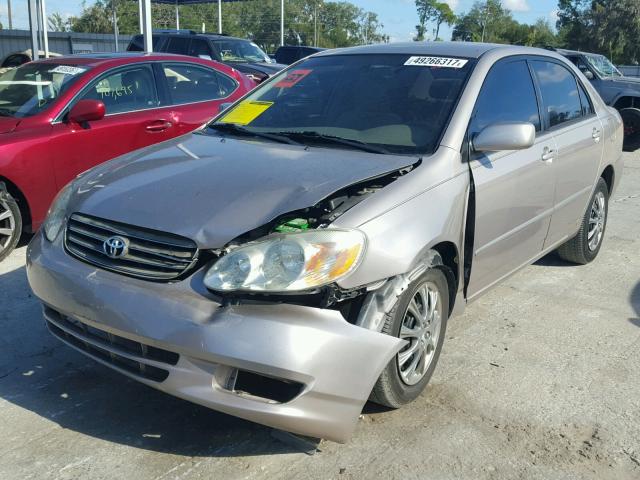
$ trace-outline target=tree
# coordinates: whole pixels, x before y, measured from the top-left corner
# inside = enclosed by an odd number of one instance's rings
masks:
[[[320,47],[340,47],[388,41],[388,37],[383,32],[384,27],[375,13],[366,11],[346,1],[332,2],[321,0],[286,0],[285,5],[285,43],[313,45],[314,41],[314,28],[317,13],[317,30]],[[254,0],[250,1],[223,3],[223,30],[226,34],[251,39],[267,51],[273,51],[280,45],[280,0]],[[91,5],[84,4],[80,16],[70,18],[70,30],[82,32],[113,33],[113,4],[116,8],[119,30],[123,34],[138,33],[138,9],[136,0],[97,0]],[[201,31],[204,26],[207,31],[217,31],[218,21],[218,7],[214,2],[200,5],[180,5],[180,28]],[[152,28],[175,28],[175,5],[152,3]]]
[[[559,40],[548,21],[543,18],[538,19],[534,25],[522,24],[516,21],[509,10],[505,9],[498,0],[488,0],[484,2],[475,2],[468,13],[460,15],[455,24],[452,36],[452,40],[471,41],[483,41],[495,43],[504,43],[517,45],[538,46],[555,46],[559,45]]]
[[[55,12],[48,17],[48,29],[53,32],[64,32],[68,31],[69,27],[69,22],[63,18],[61,14],[57,12]]]
[[[475,2],[468,13],[460,15],[452,33],[452,40],[480,41],[500,43],[505,43],[504,32],[515,25],[510,11],[503,8],[500,0],[488,0],[484,2]]]
[[[623,63],[637,63],[640,59],[640,2],[633,0],[560,0],[558,4],[558,20],[557,25],[562,42],[566,47],[605,54],[610,57],[612,61]]]
[[[444,23],[451,26],[455,21],[455,16],[451,8],[447,3],[434,0],[415,0],[419,23],[416,27],[416,33],[415,41],[424,41],[428,22],[434,22],[436,26],[434,30],[435,40],[438,39],[440,27]]]
[[[417,34],[414,40],[418,41],[422,41],[425,39],[426,27],[427,23],[434,17],[435,13],[435,8],[436,0],[415,0],[418,15],[419,23],[416,27]]]

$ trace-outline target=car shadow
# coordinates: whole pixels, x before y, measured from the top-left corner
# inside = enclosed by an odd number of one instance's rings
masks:
[[[555,251],[549,253],[535,262],[533,265],[537,266],[552,267],[576,267],[577,265],[573,263],[564,260],[559,257]]]
[[[43,418],[32,420],[41,423],[40,428],[46,428],[47,420],[55,422],[63,428],[119,444],[184,456],[223,457],[282,454],[300,452],[296,447],[274,439],[270,428],[233,417],[168,395],[132,380],[82,355],[50,335],[45,326],[39,303],[29,289],[24,267],[0,275],[0,324],[5,328],[0,343],[0,397],[16,407],[30,411]],[[6,432],[12,437],[19,437],[19,432]]]

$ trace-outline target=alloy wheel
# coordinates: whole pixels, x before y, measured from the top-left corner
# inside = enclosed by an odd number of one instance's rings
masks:
[[[0,254],[9,247],[15,234],[16,226],[16,221],[12,211],[5,200],[0,199]]]
[[[603,191],[598,191],[595,196],[592,203],[590,212],[588,234],[588,246],[591,251],[595,251],[599,246],[603,236],[604,232],[606,217],[606,200]]]
[[[399,337],[409,343],[397,354],[397,360],[400,376],[403,382],[408,385],[415,385],[425,376],[434,357],[438,343],[441,328],[442,312],[442,304],[437,286],[431,282],[425,282],[417,290],[408,305],[403,317]]]

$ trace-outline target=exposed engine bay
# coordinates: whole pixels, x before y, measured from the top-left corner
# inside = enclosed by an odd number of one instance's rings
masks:
[[[421,159],[405,168],[359,182],[339,190],[319,202],[313,206],[282,215],[269,222],[238,237],[231,242],[224,249],[214,252],[218,257],[247,242],[254,241],[274,233],[294,233],[306,230],[327,228],[337,219],[349,210],[420,165]],[[340,310],[345,319],[353,323],[357,322],[358,312],[368,290],[367,286],[345,291],[333,283],[309,292],[293,294],[270,294],[243,292],[224,294],[224,300],[230,303],[265,302],[288,303]]]

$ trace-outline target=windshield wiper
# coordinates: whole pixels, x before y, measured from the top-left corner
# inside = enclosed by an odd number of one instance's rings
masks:
[[[279,135],[302,140],[310,140],[318,142],[337,144],[372,153],[385,154],[391,154],[387,149],[357,140],[349,139],[341,137],[319,133],[314,131],[279,131],[272,133]]]
[[[6,108],[0,108],[0,116],[13,117],[15,113],[13,110]]]
[[[237,135],[248,136],[252,136],[266,139],[280,143],[301,146],[300,143],[286,136],[274,133],[257,132],[252,130],[250,130],[237,124],[229,123],[215,123],[207,125],[209,126],[207,127],[224,133],[229,133]]]

